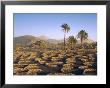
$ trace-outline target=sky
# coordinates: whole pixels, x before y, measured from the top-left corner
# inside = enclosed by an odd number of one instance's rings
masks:
[[[97,14],[95,13],[14,13],[14,37],[16,37],[26,35],[32,35],[37,37],[38,36],[46,36],[50,39],[56,39],[58,40],[63,39],[64,35],[63,31],[62,30],[61,26],[63,23],[67,23],[70,27],[70,31],[68,32],[66,37],[68,38],[68,36],[75,36],[75,38],[80,30],[85,30],[88,34],[89,38],[96,41],[97,39]]]

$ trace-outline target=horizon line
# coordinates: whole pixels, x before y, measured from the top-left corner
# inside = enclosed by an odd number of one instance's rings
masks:
[[[48,41],[48,39],[61,40],[65,40],[63,38],[61,39],[50,38],[50,37],[43,35],[36,36],[34,35],[21,35],[17,36],[13,36],[13,38],[25,36],[32,36],[38,38],[41,36],[45,36],[47,39]],[[96,42],[97,40],[98,39],[95,40],[89,37],[86,39],[90,39]],[[75,37],[78,41],[79,39]],[[68,38],[67,36],[66,40]]]

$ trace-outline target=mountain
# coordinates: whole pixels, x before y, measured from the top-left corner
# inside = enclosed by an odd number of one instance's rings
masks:
[[[14,40],[14,45],[17,45],[15,44],[20,45],[27,45],[33,42],[34,41],[38,40],[39,38],[29,35],[24,35],[26,36],[15,37]]]
[[[47,42],[48,43],[54,43],[55,44],[63,42],[63,38],[62,40],[50,39],[46,36],[40,36],[36,37],[31,35],[26,35],[22,36],[16,37],[14,39],[14,46],[17,45],[29,45],[36,41],[43,40]],[[86,39],[85,41],[84,39],[84,43],[91,43],[96,42],[90,39]],[[80,40],[78,40],[78,43],[80,43]]]
[[[59,40],[53,39],[48,39],[47,41],[50,43],[54,43],[55,44],[63,42],[63,40]]]
[[[43,35],[41,36],[39,36],[37,37],[41,40],[46,40],[44,41],[48,40],[48,37]]]
[[[25,35],[23,36],[15,37],[14,40],[14,45],[27,45],[32,44],[30,43],[40,40],[48,41],[47,42],[56,44],[59,43],[63,42],[63,40],[50,39],[46,36],[39,36],[37,37],[29,35]]]

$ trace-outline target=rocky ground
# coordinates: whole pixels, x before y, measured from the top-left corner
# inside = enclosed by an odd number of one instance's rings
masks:
[[[75,47],[74,49],[70,49],[62,50],[61,49],[53,50],[35,51],[29,51],[21,49],[15,49],[14,52],[14,60],[13,65],[14,69],[13,74],[16,75],[97,75],[97,48],[95,45],[91,47],[89,46],[85,48],[86,47]]]

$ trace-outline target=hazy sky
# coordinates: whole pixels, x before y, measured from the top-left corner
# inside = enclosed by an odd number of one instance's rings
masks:
[[[67,37],[71,35],[72,35],[76,36],[81,29],[82,29],[89,33],[88,34],[90,39],[97,40],[97,14],[93,13],[15,13],[14,16],[14,37],[26,35],[32,35],[38,37],[36,36],[41,36],[43,35],[49,37],[47,38],[56,39],[63,39],[64,34],[63,33],[61,26],[63,23],[67,23],[70,27],[70,30],[68,34],[67,33]]]

